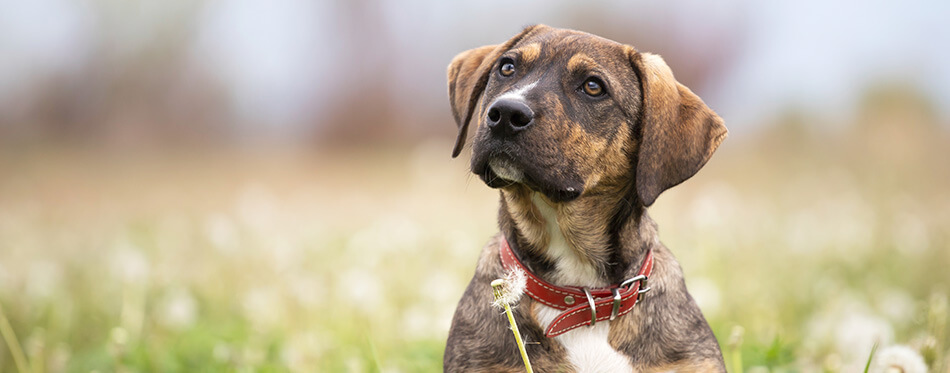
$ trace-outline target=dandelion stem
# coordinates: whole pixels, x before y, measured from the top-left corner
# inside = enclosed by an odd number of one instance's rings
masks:
[[[514,318],[513,313],[509,304],[504,298],[504,285],[505,281],[501,279],[496,279],[491,284],[495,298],[504,308],[507,316],[518,347],[525,365],[526,372],[533,373],[533,371],[528,357],[526,351],[524,343],[520,335],[520,331]]]
[[[0,304],[0,331],[9,349],[17,367],[18,372],[23,373],[27,373],[32,371],[29,367],[28,362],[18,341],[10,323],[4,313],[3,310],[2,304]]]

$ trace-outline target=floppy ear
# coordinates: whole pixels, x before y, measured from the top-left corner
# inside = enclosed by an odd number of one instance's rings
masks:
[[[491,71],[498,57],[538,26],[529,26],[514,37],[503,44],[484,46],[463,52],[454,57],[448,68],[448,91],[452,112],[459,129],[452,157],[457,157],[464,145],[467,136],[468,128],[482,94],[488,82]]]
[[[689,89],[675,80],[670,69],[660,56],[631,50],[631,63],[639,74],[642,90],[641,139],[636,170],[636,190],[644,206],[652,205],[660,193],[690,178],[706,163],[726,136],[728,132],[721,118],[704,104],[702,100]]]

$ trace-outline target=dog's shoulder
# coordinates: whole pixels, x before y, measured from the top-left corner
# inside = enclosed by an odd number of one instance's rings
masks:
[[[722,355],[717,341],[697,304],[687,290],[680,265],[669,250],[661,243],[657,241],[653,247],[655,258],[654,276],[649,281],[650,290],[631,312],[624,318],[618,319],[611,329],[610,342],[621,353],[630,356],[636,366],[645,371],[706,372],[725,371]]]
[[[502,269],[498,256],[501,234],[497,234],[482,249],[475,272],[459,302],[453,318],[444,355],[444,371],[472,371],[501,363],[503,367],[509,365],[505,353],[496,350],[504,347],[505,334],[504,323],[494,322],[487,317],[492,311],[491,306],[493,299],[490,283],[493,279],[502,277]]]
[[[519,372],[525,370],[515,340],[511,334],[509,323],[502,310],[493,306],[493,295],[490,283],[496,279],[505,277],[505,272],[501,264],[499,252],[504,235],[498,234],[491,239],[482,250],[475,273],[462,296],[454,315],[446,346],[443,365],[446,372]],[[535,303],[524,295],[513,307],[513,313],[528,348],[528,353],[535,371],[570,371],[563,347],[546,337],[532,313]]]

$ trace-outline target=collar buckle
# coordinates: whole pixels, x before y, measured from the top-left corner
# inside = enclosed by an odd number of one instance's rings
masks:
[[[641,274],[623,281],[619,286],[621,288],[627,288],[631,286],[635,282],[639,282],[637,294],[639,300],[639,295],[643,294],[651,290],[651,288],[647,286],[648,276]]]

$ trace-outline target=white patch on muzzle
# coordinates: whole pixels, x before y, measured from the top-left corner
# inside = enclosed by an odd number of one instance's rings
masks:
[[[508,160],[496,158],[489,159],[488,165],[497,176],[502,179],[514,182],[522,182],[524,178],[524,174],[522,170],[514,165]]]

